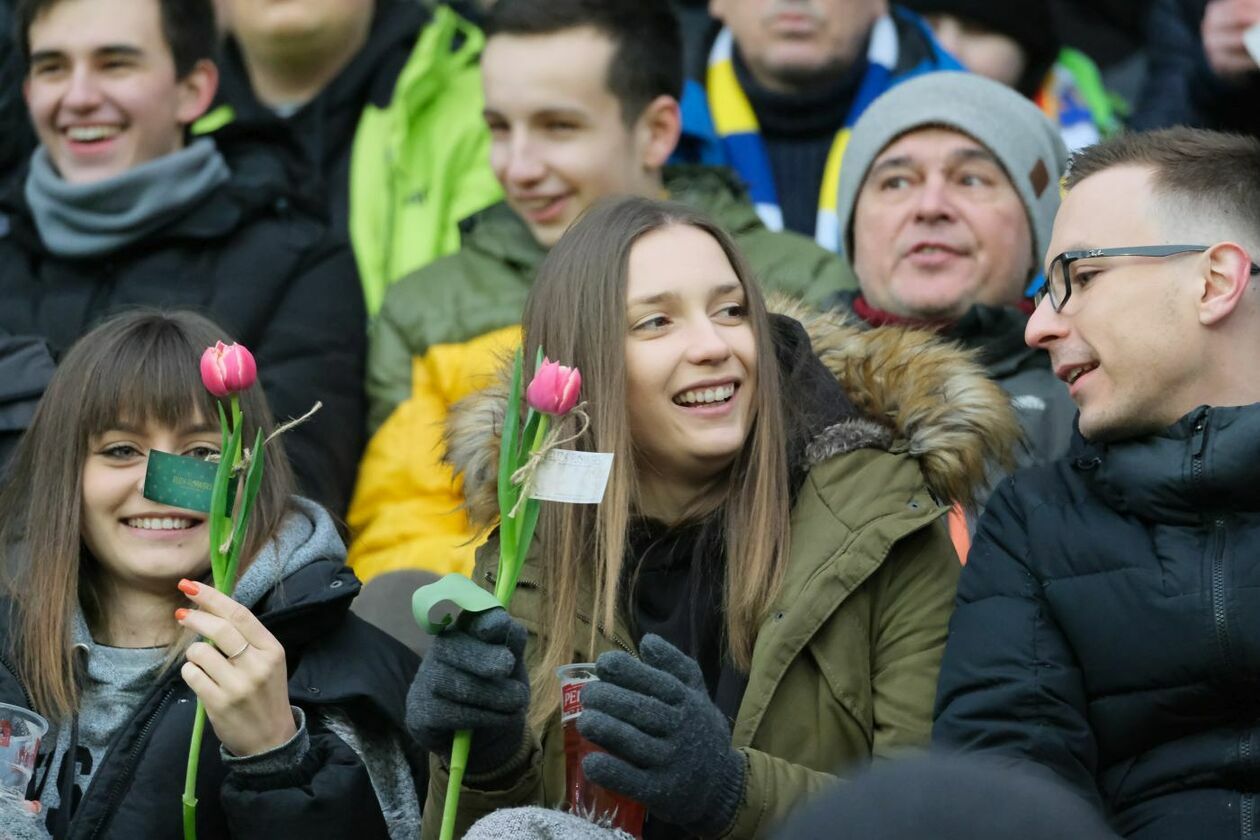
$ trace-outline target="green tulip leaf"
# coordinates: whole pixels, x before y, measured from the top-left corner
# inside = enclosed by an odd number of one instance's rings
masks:
[[[481,588],[466,576],[452,572],[437,581],[417,589],[413,595],[412,602],[413,615],[418,625],[431,635],[437,635],[452,625],[463,613],[479,613],[503,606],[493,594]]]

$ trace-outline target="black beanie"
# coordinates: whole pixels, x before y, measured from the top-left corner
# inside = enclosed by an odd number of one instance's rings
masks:
[[[950,15],[1007,36],[1020,45],[1027,57],[1027,67],[1018,87],[1021,93],[1030,96],[1035,95],[1045,75],[1054,63],[1061,46],[1049,0],[938,0],[895,0],[899,4],[922,15],[941,14]]]

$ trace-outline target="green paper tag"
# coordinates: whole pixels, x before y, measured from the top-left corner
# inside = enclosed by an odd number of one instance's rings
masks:
[[[479,613],[502,606],[494,595],[480,587],[463,574],[451,573],[437,581],[417,589],[412,598],[413,615],[418,625],[431,635],[437,635],[457,620],[464,613]]]
[[[170,506],[203,513],[210,513],[212,492],[219,463],[186,456],[179,456],[155,450],[150,450],[143,494],[146,499]],[[228,486],[227,509],[232,510],[237,481],[231,481]]]

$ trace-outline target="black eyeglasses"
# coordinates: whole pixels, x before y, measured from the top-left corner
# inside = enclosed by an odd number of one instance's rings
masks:
[[[1175,245],[1143,246],[1065,251],[1052,260],[1043,286],[1033,297],[1036,306],[1048,295],[1055,312],[1061,311],[1071,294],[1073,286],[1077,283],[1073,267],[1076,262],[1083,259],[1114,257],[1148,257],[1163,258],[1182,254],[1204,252],[1213,246],[1177,244]],[[1250,275],[1260,274],[1260,266],[1251,263]]]

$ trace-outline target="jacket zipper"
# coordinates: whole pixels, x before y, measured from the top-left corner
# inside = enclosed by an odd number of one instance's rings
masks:
[[[1232,645],[1229,632],[1226,601],[1225,536],[1225,518],[1217,513],[1209,524],[1208,555],[1211,560],[1211,592],[1213,619],[1217,641],[1225,668],[1230,669],[1232,665]],[[1206,446],[1206,428],[1208,417],[1207,409],[1193,428],[1197,438],[1191,466],[1191,484],[1198,492],[1203,478],[1203,453]],[[1253,834],[1255,798],[1245,793],[1240,796],[1240,822],[1241,836],[1244,840]],[[1239,740],[1239,753],[1241,764],[1250,765],[1251,746],[1250,733],[1243,733]]]
[[[1216,513],[1208,524],[1207,557],[1211,563],[1210,576],[1211,600],[1215,634],[1224,665],[1228,670],[1232,664],[1232,645],[1229,633],[1226,599],[1225,538],[1225,517]],[[1195,424],[1193,431],[1195,435],[1194,448],[1191,465],[1191,482],[1196,492],[1200,491],[1203,478],[1206,431],[1210,409],[1206,409]]]
[[[589,624],[594,624],[598,632],[622,650],[638,659],[638,653],[624,642],[616,635],[607,631],[603,623],[593,622],[590,616],[579,609],[575,612],[579,619]]]
[[[1255,805],[1255,797],[1244,792],[1241,796],[1240,814],[1241,836],[1244,840],[1251,837],[1254,831],[1255,819],[1254,811]],[[1252,749],[1251,733],[1245,733],[1241,736],[1239,751],[1240,763],[1245,770],[1250,770]]]
[[[1226,603],[1224,517],[1217,516],[1211,523],[1209,537],[1209,555],[1211,559],[1211,593],[1214,622],[1217,640],[1224,663],[1228,669],[1232,664],[1232,644],[1230,638]]]
[[[136,760],[143,749],[153,728],[175,691],[175,686],[167,687],[156,708],[146,721],[134,743],[120,774],[115,779],[107,798],[102,818],[98,820],[92,832],[89,836],[89,840],[98,837],[117,803],[123,785],[131,776]]]

